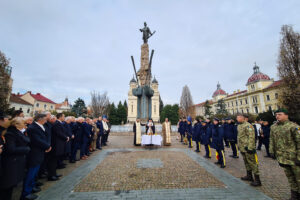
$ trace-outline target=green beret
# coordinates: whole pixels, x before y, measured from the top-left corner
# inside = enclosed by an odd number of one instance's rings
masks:
[[[276,112],[275,110],[275,114],[281,112],[286,113],[284,114],[288,115],[288,110],[284,108],[282,108],[278,109]]]

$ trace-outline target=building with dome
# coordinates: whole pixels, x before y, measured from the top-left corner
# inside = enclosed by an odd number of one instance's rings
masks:
[[[226,93],[218,82],[217,88],[212,97],[214,99],[208,100],[212,108],[211,112],[216,113],[217,108],[217,104],[219,100],[223,99],[226,106],[226,110],[231,114],[242,113],[256,114],[268,111],[269,110],[273,111],[278,109],[280,106],[278,100],[279,89],[281,85],[282,81],[275,81],[265,74],[260,71],[259,66],[255,64],[253,68],[253,73],[248,79],[246,83],[246,89],[241,91],[242,90],[237,90],[230,94]],[[204,108],[205,102],[195,105],[196,115],[199,116],[205,116],[205,110]]]
[[[132,123],[136,121],[138,108],[137,107],[137,97],[133,95],[132,91],[133,89],[138,87],[138,84],[135,78],[133,77],[130,82],[129,85],[130,86],[128,94],[128,110],[127,117],[128,123]],[[160,105],[159,107],[160,102],[159,100],[160,94],[158,90],[158,84],[159,86],[157,79],[154,77],[150,85],[151,89],[153,89],[154,93],[152,97],[151,98],[151,116],[153,121],[155,122],[159,122],[160,120],[160,109],[159,111]]]

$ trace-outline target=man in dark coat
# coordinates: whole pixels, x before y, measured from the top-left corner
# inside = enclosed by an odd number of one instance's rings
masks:
[[[82,140],[80,152],[80,158],[83,160],[87,159],[87,158],[89,155],[88,145],[90,138],[91,140],[92,131],[92,127],[89,123],[88,125],[90,119],[88,118],[87,117],[87,121],[82,123],[82,129],[83,127],[82,136]]]
[[[194,140],[196,144],[196,148],[195,152],[200,152],[201,138],[201,126],[202,126],[200,121],[201,120],[197,119],[197,123],[194,125],[193,130],[193,140]]]
[[[261,132],[262,142],[265,147],[267,155],[264,157],[271,157],[270,154],[269,150],[270,138],[270,129],[269,122],[267,121],[263,121],[262,127],[261,128]]]
[[[83,118],[81,117],[80,116],[77,120],[77,122],[74,121],[71,123],[72,133],[74,137],[72,137],[71,146],[71,155],[70,162],[72,163],[76,163],[74,162],[79,161],[79,159],[76,159],[77,152],[80,147],[81,142],[82,138],[82,133],[83,129],[82,126]]]
[[[216,148],[217,155],[217,157],[216,155],[218,161],[214,164],[220,164],[221,166],[221,168],[225,168],[226,165],[224,151],[224,128],[223,126],[219,124],[219,119],[214,117],[213,124],[210,129],[212,137],[212,146],[215,150]]]
[[[29,153],[27,162],[28,168],[28,170],[25,178],[23,182],[23,190],[21,199],[29,199],[26,197],[30,195],[34,192],[38,192],[42,189],[36,187],[35,179],[39,171],[40,166],[44,160],[44,156],[45,152],[49,152],[51,151],[51,147],[49,143],[47,141],[46,131],[43,125],[45,124],[47,120],[45,114],[37,114],[35,118],[35,122],[30,125],[27,130],[27,133],[30,139],[30,147],[31,149]]]
[[[102,121],[102,117],[99,117],[99,119],[96,124],[98,129],[99,129],[99,131],[96,142],[96,148],[100,150],[103,148],[101,146],[102,142],[102,138],[104,134],[104,130]]]
[[[71,123],[72,117],[68,116],[70,117],[66,117],[65,121],[63,123],[63,127],[64,125],[66,135],[70,138],[72,138],[72,130],[70,125]],[[65,158],[69,160],[70,160],[71,148],[71,142],[70,140],[66,143],[65,148]]]
[[[19,117],[12,119],[11,125],[3,136],[3,140],[5,141],[2,157],[2,175],[0,179],[0,199],[11,199],[12,195],[13,189],[17,184],[23,180],[26,164],[26,155],[29,153],[30,149],[29,145],[30,139],[21,132],[25,127],[23,119]]]
[[[205,147],[205,149],[206,153],[205,158],[211,158],[211,138],[210,131],[208,131],[209,123],[208,125],[207,121],[202,121],[202,124],[200,130],[201,138],[202,138],[201,142]]]
[[[193,129],[192,122],[193,121],[189,120],[187,122],[185,133],[187,136],[189,146],[187,147],[192,148],[192,144],[193,146],[192,141]]]
[[[230,118],[226,118],[226,122],[224,124],[224,138],[226,138],[226,140],[230,145],[232,149],[233,155],[229,155],[231,156],[229,157],[238,158],[237,140],[237,131],[235,130],[235,126]]]
[[[65,149],[65,145],[68,140],[69,142],[69,137],[66,135],[65,130],[62,123],[63,122],[65,117],[63,113],[58,113],[56,117],[57,117],[57,119],[52,128],[51,143],[52,149],[50,159],[48,165],[48,179],[49,181],[53,181],[58,180],[57,173],[56,175],[57,161],[64,155]]]
[[[180,134],[181,138],[181,140],[180,140],[182,143],[185,136],[186,123],[187,125],[186,120],[185,118],[179,122],[179,126],[178,130]]]

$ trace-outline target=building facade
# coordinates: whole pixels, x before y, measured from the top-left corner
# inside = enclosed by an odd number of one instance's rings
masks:
[[[211,106],[211,110],[214,115],[217,111],[218,106],[218,101],[222,99],[225,104],[226,110],[231,114],[242,113],[257,114],[268,111],[272,111],[277,110],[280,106],[278,99],[279,91],[282,81],[275,81],[265,74],[260,72],[259,68],[256,64],[253,68],[254,72],[253,73],[248,80],[246,84],[247,89],[242,91],[238,90],[233,92],[232,94],[228,94],[222,89],[220,84],[217,85],[217,90],[213,94],[213,99],[208,101]],[[195,105],[196,115],[199,116],[205,116],[205,102]]]
[[[132,91],[133,89],[138,87],[138,84],[134,77],[132,79],[129,84],[130,86],[128,94],[128,110],[127,117],[128,123],[132,123],[136,121],[137,115],[137,97],[133,95]],[[151,112],[152,120],[155,122],[159,122],[160,120],[160,102],[159,97],[160,99],[160,94],[158,90],[158,82],[155,77],[154,78],[151,83],[150,87],[154,90],[154,94],[151,99],[152,104],[151,107]]]
[[[37,112],[51,111],[55,110],[55,107],[56,103],[39,93],[35,94],[31,93],[31,91],[29,91],[22,95],[18,94],[19,97],[24,100],[28,102],[33,105],[33,114]]]
[[[22,99],[17,95],[16,94],[12,94],[10,95],[9,108],[16,110],[22,110],[25,117],[29,117],[33,116],[33,105],[30,103]]]
[[[55,108],[57,112],[57,113],[68,112],[72,111],[71,110],[71,106],[68,101],[68,98],[66,98],[63,103],[57,104],[56,103]]]

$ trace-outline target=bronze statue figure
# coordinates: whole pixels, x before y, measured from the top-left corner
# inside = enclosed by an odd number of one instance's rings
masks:
[[[147,44],[148,43],[148,39],[156,32],[155,30],[152,34],[149,27],[147,27],[147,23],[145,21],[144,23],[144,28],[140,29],[139,29],[142,33],[143,31],[143,38],[144,44]]]

